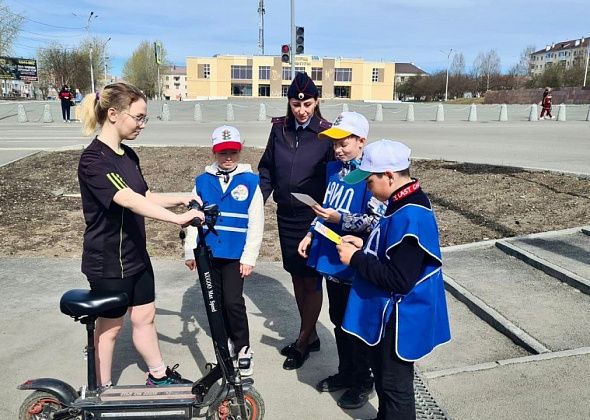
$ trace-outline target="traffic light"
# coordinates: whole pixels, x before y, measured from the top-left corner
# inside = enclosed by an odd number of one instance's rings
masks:
[[[281,48],[281,58],[282,62],[287,63],[289,63],[291,60],[291,55],[290,46],[287,44],[283,44]]]
[[[304,27],[296,27],[296,42],[295,53],[298,54],[303,54],[304,52]]]

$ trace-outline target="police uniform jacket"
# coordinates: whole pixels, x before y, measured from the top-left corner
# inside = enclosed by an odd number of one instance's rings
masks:
[[[289,120],[285,117],[273,118],[273,124],[266,148],[258,166],[260,181],[260,187],[265,202],[272,192],[274,200],[277,204],[279,214],[293,214],[301,210],[306,211],[308,206],[292,196],[292,192],[304,193],[309,195],[319,202],[323,200],[326,184],[326,165],[328,161],[333,160],[333,152],[331,142],[318,139],[318,133],[330,127],[330,123],[314,115],[306,127],[301,127],[296,131],[294,118]]]

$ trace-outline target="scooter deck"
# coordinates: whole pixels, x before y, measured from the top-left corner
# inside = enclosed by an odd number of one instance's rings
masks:
[[[115,386],[107,389],[100,394],[100,401],[107,403],[121,403],[147,401],[154,401],[177,400],[181,400],[189,403],[195,400],[195,395],[191,393],[192,384],[184,385],[169,385],[156,387],[135,385],[136,386]]]

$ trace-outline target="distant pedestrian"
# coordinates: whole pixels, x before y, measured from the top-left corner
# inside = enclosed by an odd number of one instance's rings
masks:
[[[541,103],[542,108],[541,113],[539,119],[552,119],[554,118],[551,113],[552,103],[552,97],[551,90],[548,86],[544,91],[543,96]],[[546,118],[545,116],[546,113]]]
[[[78,88],[76,88],[74,98],[75,108],[74,112],[75,116],[74,118],[76,121],[80,121],[80,109],[79,105],[83,99],[83,95],[82,94]]]
[[[70,122],[70,108],[72,104],[74,97],[70,89],[67,85],[63,85],[58,95],[61,103],[61,106],[63,122]]]

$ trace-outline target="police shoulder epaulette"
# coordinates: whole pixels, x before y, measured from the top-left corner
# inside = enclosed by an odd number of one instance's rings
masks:
[[[284,116],[280,117],[274,117],[271,119],[271,123],[274,124],[284,124],[285,122],[286,117]]]
[[[319,127],[323,130],[327,129],[332,127],[332,123],[329,122],[329,121],[322,119],[321,118],[319,125]]]

